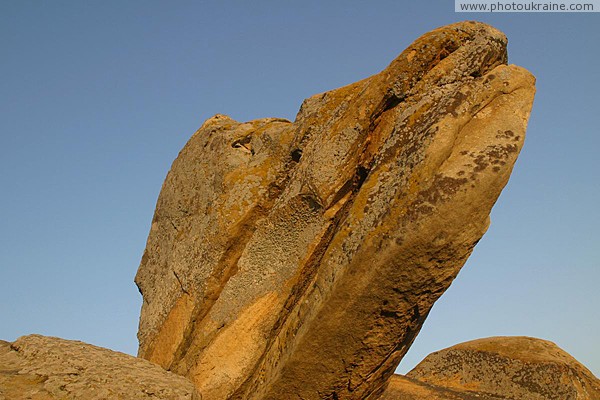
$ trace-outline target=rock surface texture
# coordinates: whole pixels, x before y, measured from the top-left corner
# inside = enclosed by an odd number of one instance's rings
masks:
[[[408,373],[406,377],[394,376],[381,400],[471,399],[558,400],[600,400],[600,381],[580,363],[553,343],[544,340],[525,337],[495,337],[466,342],[429,355],[414,369]]]
[[[146,248],[135,280],[144,298],[139,326],[140,356],[192,380],[206,399],[361,399],[378,396],[419,331],[432,305],[446,290],[488,227],[490,210],[508,179],[522,144],[535,90],[533,76],[522,68],[507,64],[506,37],[486,24],[467,22],[436,29],[415,41],[381,73],[356,83],[305,99],[294,123],[276,118],[241,123],[219,114],[206,121],[183,148],[168,174],[159,197]]]
[[[36,335],[31,335],[20,338],[12,344],[0,340],[0,400],[183,400],[200,400],[201,398],[192,383],[145,360],[80,342]]]
[[[503,397],[490,396],[480,393],[451,389],[443,387],[424,383],[414,379],[399,375],[393,375],[388,382],[388,386],[379,400],[494,400],[507,399]]]

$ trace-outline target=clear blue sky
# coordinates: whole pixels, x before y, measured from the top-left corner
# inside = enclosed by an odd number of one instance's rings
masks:
[[[473,338],[498,335],[527,335],[553,340],[600,376],[600,248],[599,219],[600,14],[455,14],[453,1],[98,1],[0,1],[0,272],[0,338],[11,341],[24,334],[39,333],[84,341],[135,355],[137,347],[136,333],[141,298],[132,280],[143,252],[158,192],[173,159],[194,131],[211,115],[222,112],[240,121],[271,116],[293,119],[303,98],[362,79],[381,70],[415,38],[436,27],[464,19],[476,19],[493,24],[509,35],[509,61],[527,68],[538,77],[538,92],[525,146],[509,184],[494,209],[490,229],[451,288],[436,304],[422,331],[398,371],[406,372],[428,353]]]

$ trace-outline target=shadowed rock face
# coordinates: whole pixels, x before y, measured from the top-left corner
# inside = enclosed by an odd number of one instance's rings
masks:
[[[553,343],[544,340],[525,337],[494,337],[464,343],[430,354],[405,377],[393,376],[381,400],[474,399],[585,400],[600,400],[600,381],[580,363]]]
[[[489,212],[508,179],[522,144],[534,94],[534,78],[522,68],[506,65],[506,37],[492,27],[468,21],[437,29],[418,39],[382,72],[354,84],[305,99],[294,123],[272,118],[240,123],[220,114],[206,121],[192,137],[173,164],[160,193],[147,245],[135,280],[144,298],[139,326],[140,356],[191,379],[207,399],[361,399],[378,395],[414,339],[434,302],[448,287],[489,225]]]
[[[36,335],[31,335],[20,338],[12,344],[0,340],[0,400],[105,400],[109,399],[136,400],[201,400],[200,396],[195,389],[192,383],[145,360],[80,342]]]

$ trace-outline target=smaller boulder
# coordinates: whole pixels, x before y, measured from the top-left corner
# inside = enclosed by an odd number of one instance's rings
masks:
[[[28,335],[20,338],[12,344],[4,341],[0,341],[0,400],[18,400],[22,399],[41,400],[160,400],[201,400],[201,396],[187,379],[166,371],[159,367],[145,360],[81,342],[37,335]]]
[[[393,375],[388,383],[388,386],[384,393],[378,400],[496,400],[505,399],[504,397],[488,396],[478,393],[474,393],[446,388],[425,383],[400,375]]]
[[[396,376],[389,381],[388,388],[380,400],[411,399],[417,400],[426,399],[490,399],[567,400],[600,400],[600,382],[591,372],[575,359],[552,342],[528,337],[493,337],[462,343],[429,355],[404,377]]]

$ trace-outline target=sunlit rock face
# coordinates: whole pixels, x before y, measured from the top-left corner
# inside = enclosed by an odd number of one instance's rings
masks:
[[[600,400],[600,381],[587,369],[571,356],[553,343],[544,340],[526,337],[493,337],[462,343],[429,355],[405,377],[395,375],[389,382],[389,385],[380,400],[432,400],[441,399],[448,400],[474,399],[484,400],[507,399],[550,400]]]
[[[506,37],[485,23],[464,22],[437,29],[419,38],[377,75],[305,100],[294,122],[271,118],[242,123],[220,114],[206,121],[191,138],[173,164],[160,193],[147,244],[135,281],[144,297],[139,326],[139,355],[191,380],[206,399],[360,399],[379,395],[420,329],[433,304],[448,287],[488,227],[490,210],[506,183],[522,145],[535,90],[533,76],[522,68],[507,64]]]

